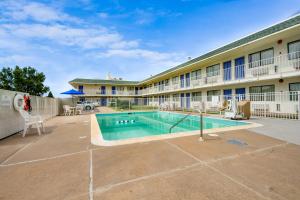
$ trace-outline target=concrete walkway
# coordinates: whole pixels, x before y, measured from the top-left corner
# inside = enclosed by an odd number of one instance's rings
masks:
[[[274,119],[263,118],[261,119],[251,119],[250,121],[257,123],[263,124],[264,126],[256,128],[250,129],[252,131],[261,134],[265,135],[292,143],[300,145],[300,120],[294,120]]]
[[[91,199],[102,200],[111,199],[115,200],[122,199],[194,199],[225,200],[239,199],[243,200],[276,199],[299,199],[300,193],[300,156],[300,146],[292,144],[245,130],[220,133],[220,138],[206,138],[205,142],[198,142],[198,137],[194,136],[144,143],[111,147],[102,147],[90,145],[90,115],[76,116],[56,117],[46,122],[46,129],[47,133],[39,137],[35,133],[23,138],[18,134],[0,141],[0,199],[25,199]],[[242,141],[245,145],[230,142],[228,141]]]

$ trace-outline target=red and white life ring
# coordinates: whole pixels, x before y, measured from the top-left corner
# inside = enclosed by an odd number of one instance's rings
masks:
[[[20,94],[16,94],[14,98],[13,103],[15,110],[19,111],[20,110],[24,109],[25,102],[24,101],[24,97]]]

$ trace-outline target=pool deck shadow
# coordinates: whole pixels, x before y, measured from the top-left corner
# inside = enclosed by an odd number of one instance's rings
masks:
[[[119,146],[107,147],[94,146],[90,144],[90,115],[80,116],[59,116],[47,121],[46,125],[47,133],[40,136],[33,132],[24,138],[19,134],[0,140],[0,199],[77,199],[94,199],[98,200],[113,199],[205,199],[227,200],[238,199],[244,200],[251,199],[299,199],[300,193],[300,177],[298,173],[300,169],[300,146],[245,130],[241,130],[218,133],[218,137],[206,137],[204,142],[198,142],[199,136],[192,136]],[[229,141],[242,141],[244,146]]]

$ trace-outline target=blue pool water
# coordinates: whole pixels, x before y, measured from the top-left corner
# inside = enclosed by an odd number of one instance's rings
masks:
[[[186,115],[182,114],[165,112],[154,111],[156,112],[132,112],[130,113],[126,112],[122,113],[102,114],[96,114],[96,117],[101,130],[102,134],[104,140],[119,140],[132,138],[136,138],[155,135],[170,134],[169,131],[170,127],[184,117]],[[203,129],[207,129],[228,127],[246,125],[247,123],[238,121],[218,119],[219,118],[203,117]],[[175,127],[172,130],[171,134],[175,134],[179,132],[184,132],[189,131],[200,130],[199,116],[190,115],[184,120]]]

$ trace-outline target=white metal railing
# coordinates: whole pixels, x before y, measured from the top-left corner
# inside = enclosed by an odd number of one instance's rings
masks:
[[[84,95],[82,96],[88,95],[103,96],[134,96],[143,94],[141,92],[143,91],[131,91],[133,90],[127,91],[129,90],[125,91],[113,90],[108,90],[108,89],[104,91],[104,90],[102,91],[98,89],[83,89],[83,91]]]
[[[252,117],[277,118],[288,119],[296,119],[300,120],[300,92],[274,92],[270,93],[257,93],[238,95],[217,95],[211,96],[205,95],[195,96],[191,95],[187,97],[168,95],[159,95],[155,97],[127,97],[107,98],[108,106],[113,106],[120,107],[120,109],[155,109],[160,108],[164,110],[181,110],[186,111],[201,110],[202,112],[211,113],[222,114],[226,108],[226,101],[234,98],[240,101],[245,100],[250,101],[250,109]],[[112,104],[109,102],[115,102]]]
[[[300,52],[292,53],[269,58],[243,64],[244,65],[232,66],[229,68],[202,74],[201,76],[197,75],[197,77],[191,76],[190,83],[190,87],[180,87],[180,82],[176,84],[172,84],[172,81],[168,87],[164,87],[163,90],[159,90],[158,87],[153,87],[150,89],[146,89],[142,91],[142,95],[147,95],[151,94],[162,93],[170,91],[182,90],[192,88],[198,88],[221,84],[226,84],[227,81],[236,81],[256,79],[270,78],[285,75],[287,76],[292,75],[296,72],[300,74]]]
[[[201,95],[203,96],[179,97],[174,98],[171,96],[166,98],[166,95],[162,98],[157,97],[155,98],[151,97],[147,98],[148,105],[160,107],[162,103],[170,110],[192,110],[196,108],[206,112],[213,110],[218,112],[223,106],[225,101],[230,99],[235,98],[239,101],[244,100],[250,101],[251,111],[251,115],[257,117],[279,118],[288,119],[300,119],[300,92],[274,92],[270,93],[261,93],[238,95],[218,95],[213,98],[213,96]]]

